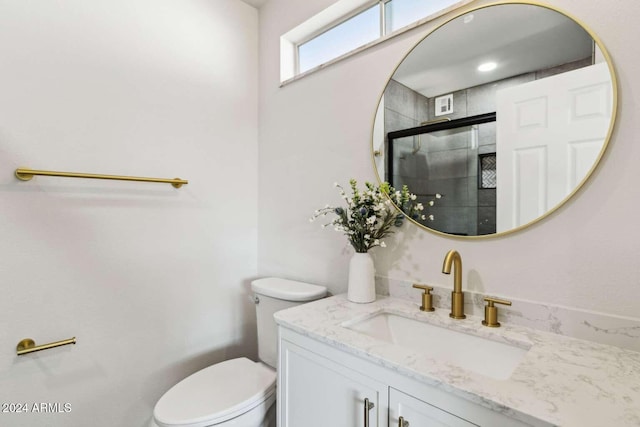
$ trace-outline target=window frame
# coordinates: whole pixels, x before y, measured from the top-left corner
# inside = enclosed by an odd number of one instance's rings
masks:
[[[280,61],[281,87],[289,83],[297,80],[320,69],[351,56],[403,33],[440,17],[451,12],[462,8],[476,0],[458,0],[449,6],[431,14],[420,18],[391,32],[387,32],[386,25],[386,4],[394,0],[340,0],[334,4],[281,36],[280,41]],[[379,16],[380,36],[374,40],[302,72],[299,67],[300,63],[299,47],[342,24],[375,6],[379,7]]]

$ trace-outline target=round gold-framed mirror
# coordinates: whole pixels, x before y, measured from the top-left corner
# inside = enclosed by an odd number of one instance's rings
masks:
[[[388,182],[397,189],[407,185],[425,207],[425,219],[413,218],[413,222],[428,230],[442,235],[471,238],[499,236],[522,229],[548,216],[573,196],[592,174],[604,154],[614,127],[617,107],[617,84],[611,59],[602,43],[592,31],[565,12],[545,4],[523,1],[507,1],[484,5],[459,13],[430,32],[410,50],[393,72],[379,100],[372,133],[373,162],[379,180]]]

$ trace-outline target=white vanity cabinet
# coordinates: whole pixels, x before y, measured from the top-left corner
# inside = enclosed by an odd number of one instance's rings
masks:
[[[401,416],[408,422],[407,427],[470,427],[474,426],[503,427],[546,426],[549,424],[534,422],[527,424],[504,415],[442,390],[407,377],[387,367],[382,366],[306,336],[280,326],[279,362],[278,371],[278,427],[397,427]],[[368,421],[365,416],[365,398],[374,406],[367,411]]]
[[[318,427],[341,426],[376,427],[386,426],[386,422],[381,422],[381,417],[386,417],[387,387],[383,384],[357,372],[350,370],[339,364],[316,353],[307,350],[287,340],[281,340],[280,351],[278,395],[279,427]]]
[[[443,410],[430,404],[393,388],[389,388],[389,417],[391,426],[406,427],[416,427],[420,426],[439,427],[473,427],[477,425]],[[403,418],[404,423],[399,423],[400,417]],[[395,419],[396,423],[392,423]]]

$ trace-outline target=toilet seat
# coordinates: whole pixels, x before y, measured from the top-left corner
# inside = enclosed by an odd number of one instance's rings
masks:
[[[274,370],[259,362],[254,362],[246,358],[239,358],[229,360],[210,366],[195,373],[176,384],[163,395],[154,408],[154,418],[159,427],[205,427],[218,424],[241,415],[256,407],[275,394],[276,382],[276,374]]]

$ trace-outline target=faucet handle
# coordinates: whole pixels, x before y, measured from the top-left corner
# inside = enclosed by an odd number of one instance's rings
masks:
[[[432,301],[432,297],[433,297],[430,293],[434,288],[430,286],[418,284],[413,284],[413,288],[420,289],[424,291],[422,295],[422,305],[420,308],[421,311],[425,311],[429,312],[434,311]]]
[[[498,309],[494,306],[494,302],[495,303],[511,306],[513,302],[505,300],[489,297],[485,297],[484,300],[488,303],[485,307],[485,318],[482,322],[483,326],[494,327],[500,327],[500,323],[497,321]]]

